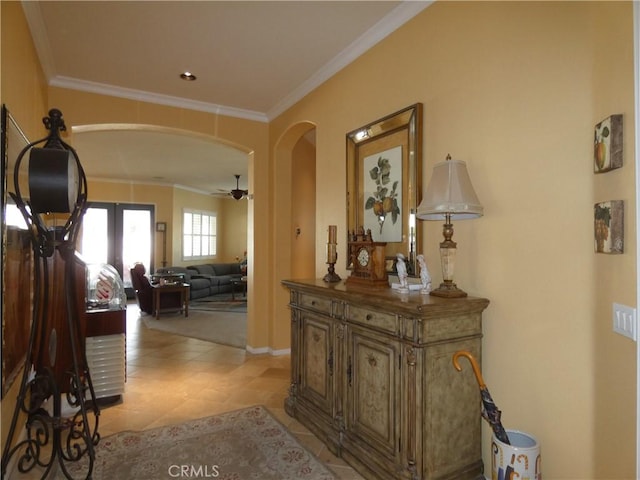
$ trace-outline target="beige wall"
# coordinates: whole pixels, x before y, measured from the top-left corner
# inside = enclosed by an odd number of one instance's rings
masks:
[[[288,348],[289,324],[286,293],[279,281],[292,275],[291,244],[292,153],[295,143],[312,126],[316,127],[316,182],[315,265],[317,277],[325,274],[326,226],[338,224],[339,238],[346,238],[345,133],[418,101],[424,104],[424,185],[430,177],[432,166],[448,153],[467,162],[474,185],[486,212],[482,219],[455,223],[459,254],[456,281],[471,294],[492,300],[484,318],[483,373],[509,427],[533,432],[541,441],[545,479],[635,478],[636,345],[611,331],[611,303],[635,305],[636,279],[634,185],[632,15],[631,2],[437,2],[268,125],[248,121],[55,88],[46,91],[18,3],[2,2],[2,101],[8,104],[30,135],[39,133],[42,112],[51,105],[62,109],[69,126],[113,122],[163,125],[206,133],[244,147],[250,154],[249,188],[255,197],[247,204],[250,281],[265,288],[249,288],[249,345]],[[624,113],[625,165],[618,171],[595,176],[592,171],[593,125],[612,113]],[[618,256],[593,254],[593,203],[609,199],[626,200],[625,254]],[[426,222],[423,246],[435,283],[440,281],[437,246],[442,228],[438,222]],[[490,470],[489,430],[485,426],[483,448],[486,471]],[[339,240],[339,256],[344,259],[347,245]],[[17,42],[20,55],[4,47]],[[259,305],[260,317],[251,311]]]
[[[38,60],[22,10],[20,2],[0,2],[0,53],[1,57],[0,80],[0,102],[4,103],[29,138],[43,138],[42,118],[46,115],[48,106],[47,101],[47,91],[43,73]],[[19,392],[19,376],[0,404],[0,425],[2,448],[8,435],[17,396]]]
[[[635,304],[636,278],[634,189],[632,13],[631,2],[516,2],[437,2],[271,123],[271,140],[275,153],[290,127],[303,120],[317,124],[317,224],[317,246],[328,224],[337,224],[342,236],[345,231],[345,133],[416,102],[424,103],[424,185],[430,177],[433,165],[449,154],[466,162],[486,215],[479,220],[454,223],[459,258],[456,279],[463,289],[492,300],[484,318],[483,372],[507,426],[536,434],[542,446],[545,479],[635,478],[635,344],[611,332],[611,302]],[[593,254],[593,204],[597,201],[620,198],[626,201],[626,253],[617,257]],[[612,113],[625,114],[625,166],[619,171],[595,177],[592,165],[593,125]],[[443,226],[427,221],[422,248],[437,283],[441,280],[437,247]],[[275,158],[274,191],[287,187],[287,164]],[[285,294],[278,296],[277,321],[284,327],[287,315]],[[489,430],[484,426],[483,451],[486,469],[490,469]],[[326,265],[318,248],[315,273],[322,275]],[[284,242],[288,233],[283,229],[276,237]],[[274,254],[284,257],[286,252],[274,249]],[[343,242],[338,254],[346,255]]]
[[[594,124],[614,113],[623,113],[624,129],[624,167],[608,173],[590,176],[592,203],[610,200],[624,200],[625,216],[625,253],[621,255],[594,255],[593,271],[590,278],[593,286],[592,338],[593,354],[586,366],[593,372],[595,421],[593,427],[595,444],[594,476],[598,478],[613,478],[613,474],[635,478],[633,461],[638,450],[633,440],[636,433],[636,360],[636,344],[624,337],[612,333],[612,302],[636,306],[637,273],[636,269],[637,217],[635,206],[635,159],[638,155],[634,140],[634,132],[633,77],[630,72],[633,66],[632,9],[629,3],[610,6],[603,3],[594,3],[590,9],[593,26],[592,49],[594,53],[593,70],[593,98]],[[612,438],[625,439],[613,443]]]
[[[248,234],[248,222],[247,213],[249,200],[245,199],[235,200],[230,198],[220,199],[220,207],[221,217],[219,221],[219,248],[217,260],[221,262],[236,262],[237,258],[242,259],[246,249]]]
[[[1,84],[1,101],[6,105],[25,133],[30,138],[42,138],[44,133],[42,119],[46,114],[48,109],[46,84],[22,9],[20,2],[1,2],[1,39],[0,52],[2,64],[0,79]]]

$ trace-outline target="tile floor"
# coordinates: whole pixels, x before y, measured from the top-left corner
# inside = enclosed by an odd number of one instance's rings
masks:
[[[102,437],[124,430],[142,430],[215,414],[257,404],[263,404],[310,450],[334,471],[339,478],[345,480],[359,480],[363,478],[342,460],[337,458],[327,450],[323,443],[298,422],[285,413],[283,405],[290,379],[290,356],[252,355],[243,350],[148,329],[140,318],[137,305],[130,304],[127,311],[127,383],[122,403],[101,410],[99,431]]]

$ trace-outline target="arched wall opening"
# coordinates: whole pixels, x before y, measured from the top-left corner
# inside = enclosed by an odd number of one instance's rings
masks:
[[[182,232],[181,226],[182,208],[175,205],[175,197],[199,196],[202,202],[208,198],[228,216],[235,215],[241,206],[247,223],[236,228],[240,233],[239,238],[227,239],[228,246],[218,249],[220,261],[232,261],[246,249],[248,253],[248,268],[254,275],[253,201],[248,199],[234,200],[229,197],[211,195],[217,191],[217,186],[213,182],[210,191],[191,189],[176,178],[171,177],[171,171],[195,171],[202,181],[215,182],[217,177],[222,177],[223,182],[231,182],[234,189],[236,182],[233,173],[242,174],[240,187],[252,191],[254,154],[252,149],[208,134],[177,128],[145,124],[104,123],[73,126],[70,130],[73,137],[70,141],[77,150],[90,182],[100,182],[113,196],[105,200],[118,199],[122,202],[152,203],[156,205],[156,221],[171,222],[166,236],[169,266],[174,265],[186,266],[181,257],[181,246]],[[247,294],[247,315],[248,331],[255,321],[254,295],[251,281]],[[138,176],[140,169],[147,172],[149,179],[132,175],[130,161],[149,162],[146,167],[135,169]],[[161,266],[162,236],[155,234],[155,266]],[[208,158],[188,158],[186,152],[192,148],[207,152]],[[106,198],[96,198],[97,191],[89,186],[89,200],[102,201]],[[179,157],[172,159],[157,150],[165,148]],[[228,166],[223,167],[214,160],[223,154]],[[256,343],[257,348],[266,346],[266,339],[263,335]],[[173,162],[158,175],[160,168],[155,166],[165,162]],[[226,223],[221,225],[223,241],[229,227]],[[131,153],[138,156],[133,161],[126,149],[128,145],[133,149]],[[139,155],[149,155],[152,157],[142,160]],[[98,149],[104,151],[99,155],[93,153]],[[97,141],[91,146],[92,139]],[[107,174],[110,167],[112,174]]]
[[[281,284],[282,279],[301,278],[315,278],[316,216],[315,192],[316,188],[316,168],[315,125],[310,122],[301,122],[290,127],[275,144],[274,153],[274,172],[273,189],[274,221],[273,236],[274,254],[272,258],[274,311],[273,323],[270,327],[270,337],[275,348],[290,348],[290,320],[288,308],[288,292]]]
[[[168,221],[176,227],[172,229],[167,240],[169,264],[181,265],[181,209],[171,207],[171,198],[178,196],[172,192],[185,191],[199,196],[199,204],[206,208],[210,199],[217,198],[229,200],[217,203],[216,209],[226,210],[225,205],[229,205],[230,215],[240,206],[247,223],[236,229],[241,235],[235,245],[222,234],[218,239],[218,256],[220,261],[231,261],[248,249],[250,227],[246,198],[239,202],[231,201],[227,194],[236,185],[235,174],[241,175],[244,190],[249,180],[249,162],[254,158],[249,149],[209,135],[185,130],[154,125],[132,124],[96,124],[72,127],[73,141],[90,181],[113,182],[114,190],[116,184],[138,185],[138,189],[156,187],[154,199],[162,215],[156,221]],[[127,192],[120,188],[120,195],[133,197],[133,186]],[[168,187],[167,193],[162,195],[160,187]],[[229,230],[229,226],[222,224],[220,229]]]

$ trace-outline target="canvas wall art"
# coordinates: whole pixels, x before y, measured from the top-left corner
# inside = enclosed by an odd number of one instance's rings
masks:
[[[624,245],[624,203],[621,199],[594,204],[594,227],[595,253],[618,254],[623,253]]]
[[[615,114],[605,119],[596,125],[594,135],[594,173],[601,173],[622,167],[623,161],[623,131],[622,133],[623,120],[621,114]]]

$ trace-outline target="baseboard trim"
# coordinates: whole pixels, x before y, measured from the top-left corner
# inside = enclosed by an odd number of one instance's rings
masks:
[[[263,354],[267,353],[273,356],[280,356],[290,354],[291,351],[290,348],[277,350],[272,349],[269,347],[254,347],[247,345],[245,350],[252,354]]]

